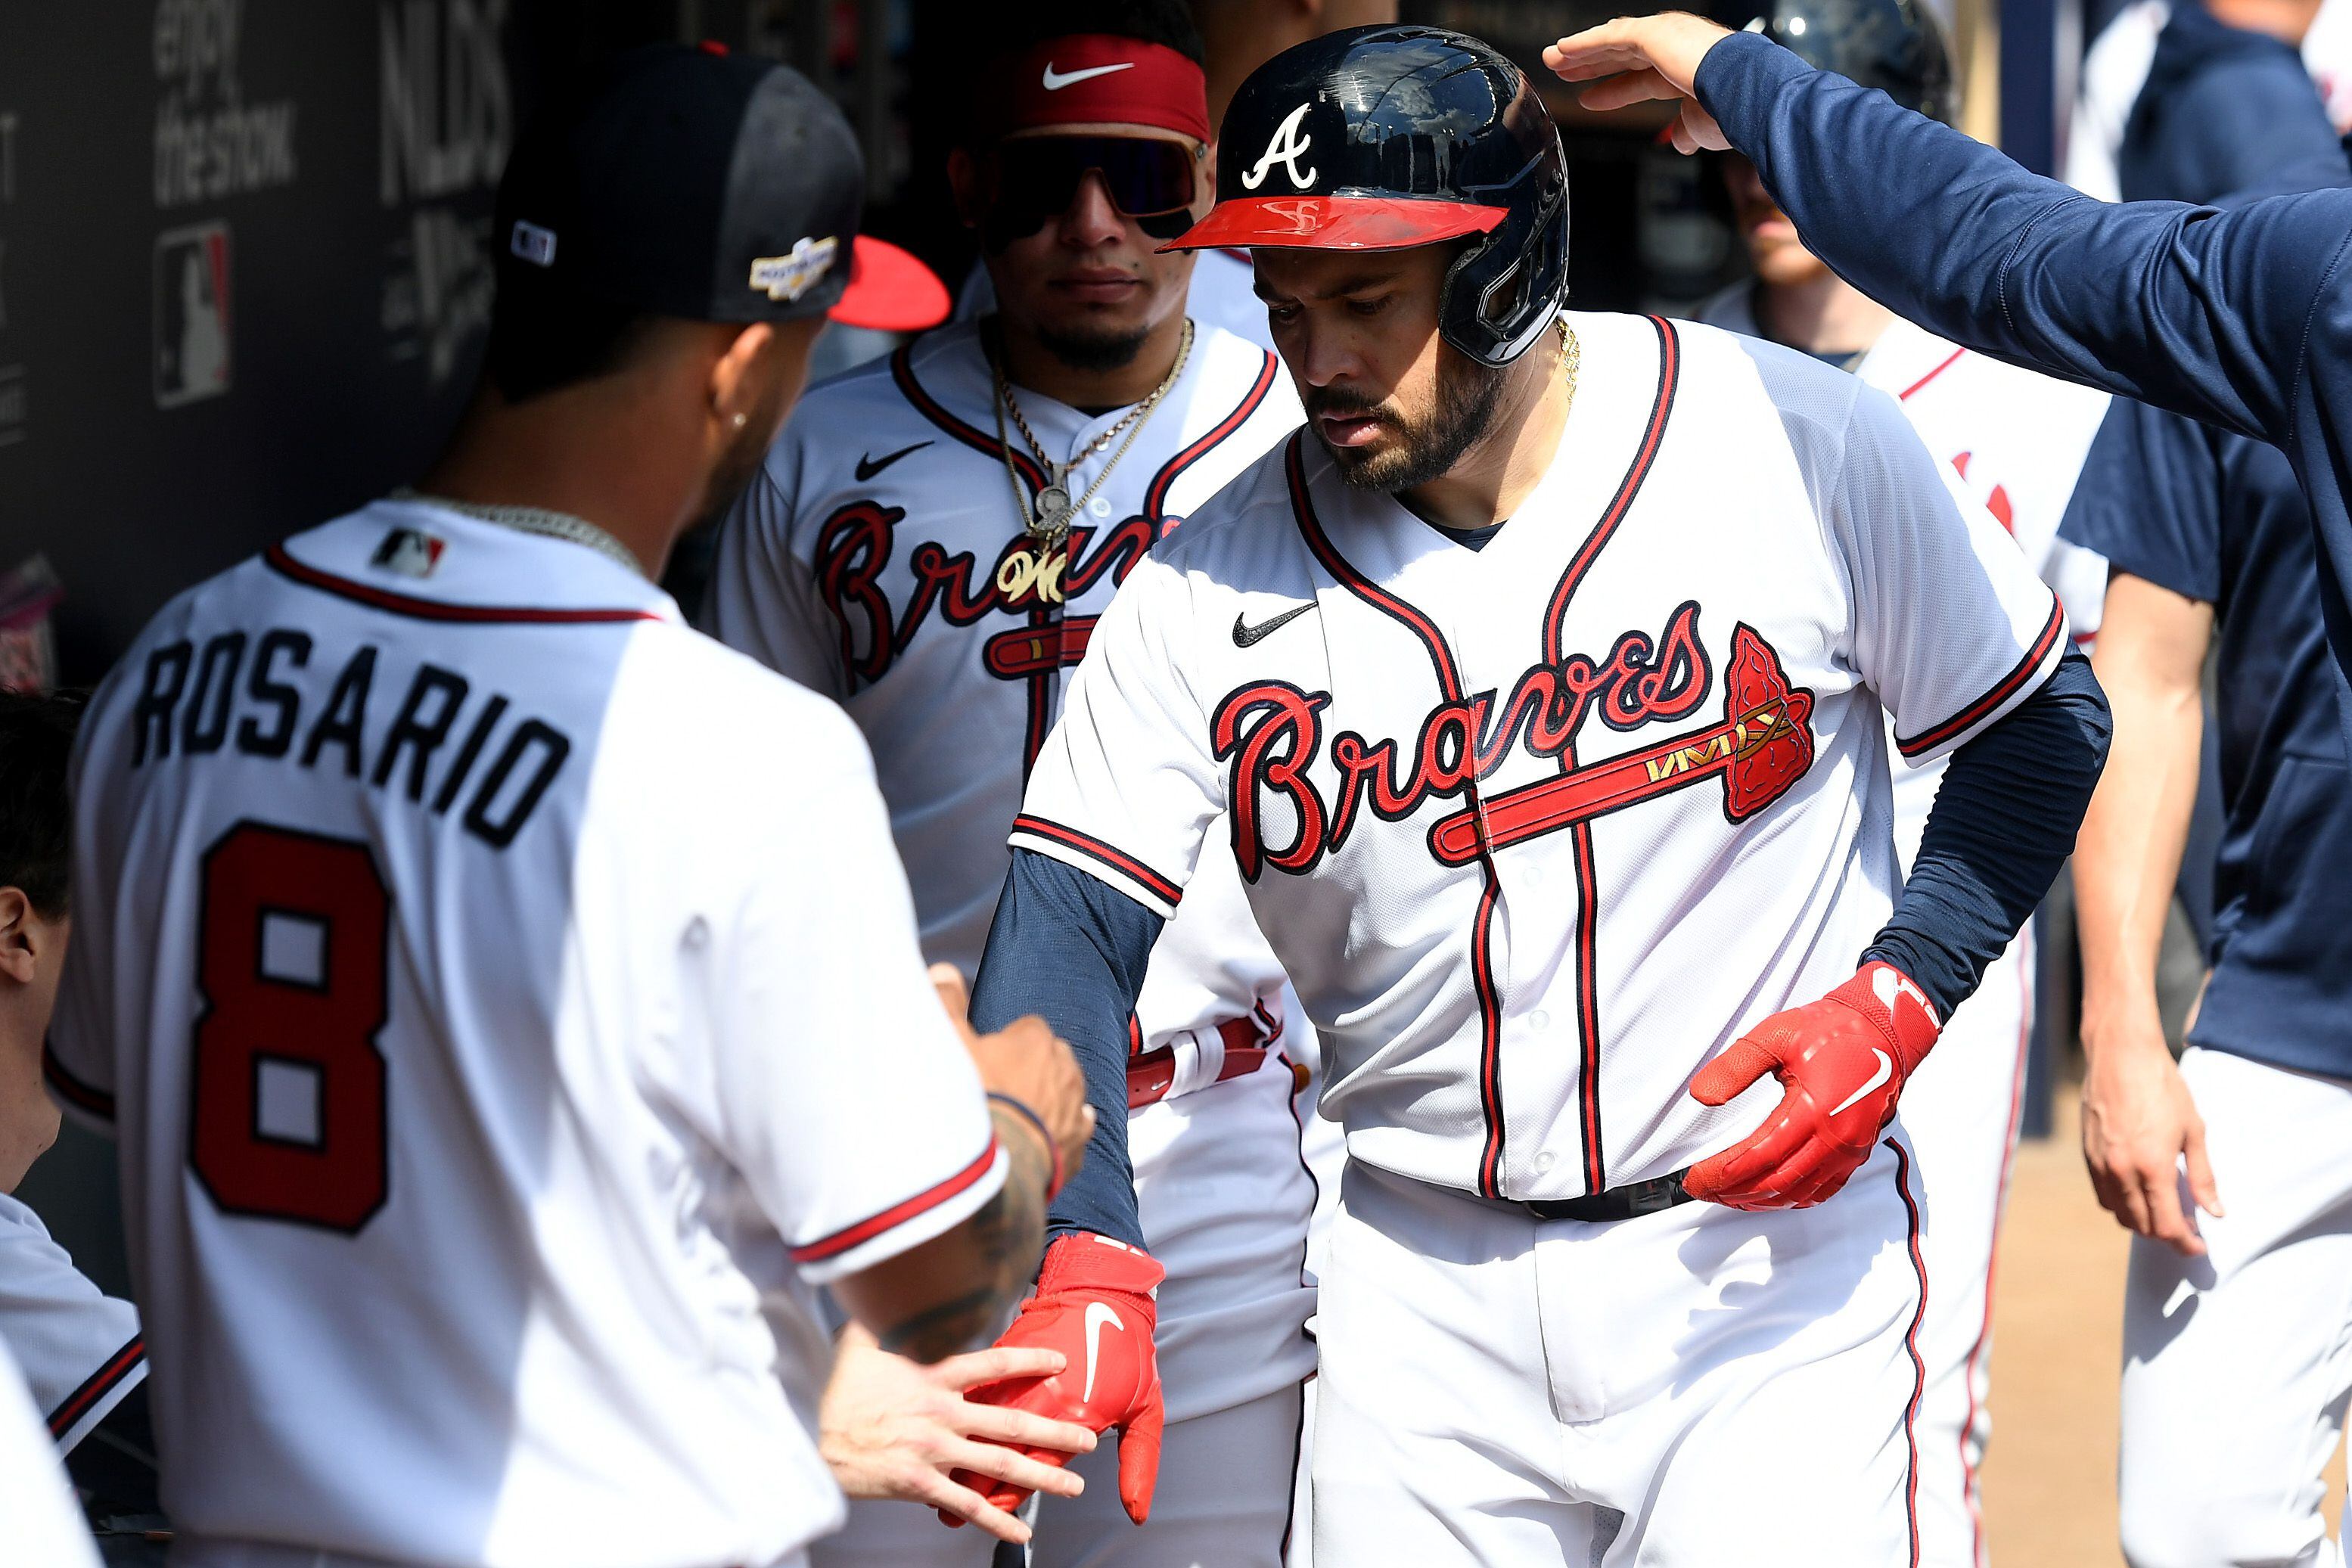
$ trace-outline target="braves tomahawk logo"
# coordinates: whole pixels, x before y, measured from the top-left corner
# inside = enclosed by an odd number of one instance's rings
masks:
[[[1305,191],[1312,187],[1318,171],[1311,165],[1302,174],[1296,162],[1309,152],[1312,136],[1301,132],[1300,126],[1311,105],[1303,101],[1280,123],[1257,163],[1241,176],[1244,189],[1255,191],[1264,183],[1273,164],[1280,162],[1295,189]]]
[[[1713,687],[1712,669],[1697,632],[1699,606],[1685,601],[1655,641],[1642,632],[1626,632],[1603,660],[1580,653],[1527,669],[1501,701],[1492,690],[1432,709],[1409,749],[1344,729],[1328,741],[1328,764],[1339,776],[1328,796],[1309,770],[1326,759],[1323,715],[1332,697],[1278,680],[1239,687],[1219,702],[1211,721],[1213,750],[1230,767],[1233,843],[1244,877],[1255,883],[1266,866],[1302,875],[1343,846],[1366,810],[1381,821],[1402,821],[1429,800],[1459,798],[1498,768],[1516,744],[1539,758],[1566,758],[1589,716],[1621,732],[1691,715]],[[1790,686],[1779,656],[1759,633],[1743,623],[1735,626],[1722,721],[1628,754],[1578,767],[1444,817],[1428,832],[1430,852],[1446,865],[1464,865],[1510,843],[1561,830],[1706,779],[1722,779],[1726,819],[1743,821],[1783,796],[1812,764],[1811,692]],[[1268,846],[1263,837],[1268,801],[1286,803],[1297,828],[1288,844]]]

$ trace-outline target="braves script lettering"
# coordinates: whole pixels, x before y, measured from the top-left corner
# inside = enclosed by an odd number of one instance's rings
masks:
[[[1067,536],[1066,549],[1040,551],[1024,533],[1009,539],[984,568],[971,550],[953,551],[935,540],[917,542],[906,559],[915,583],[903,606],[894,609],[880,582],[892,559],[906,509],[861,499],[841,507],[825,520],[816,538],[814,562],[818,591],[839,622],[844,666],[863,681],[879,680],[935,611],[950,625],[968,626],[995,613],[1024,617],[1055,610],[1104,579],[1119,582],[1150,548],[1157,531],[1151,519],[1137,515],[1104,531],[1075,526]],[[1092,618],[1075,618],[992,638],[983,656],[992,672],[1008,679],[1028,674],[1040,661],[1048,667],[1076,663]]]
[[[1699,605],[1687,601],[1676,610],[1657,639],[1637,630],[1624,632],[1603,659],[1579,653],[1528,668],[1504,697],[1492,690],[1430,710],[1409,744],[1342,729],[1325,747],[1324,715],[1331,695],[1274,680],[1253,683],[1225,695],[1212,716],[1214,754],[1230,766],[1234,844],[1244,876],[1255,883],[1266,866],[1302,875],[1345,844],[1367,809],[1378,819],[1393,822],[1410,816],[1428,800],[1455,798],[1499,767],[1515,744],[1541,758],[1561,758],[1591,716],[1618,732],[1688,716],[1707,698],[1714,674],[1697,632]],[[1298,827],[1286,843],[1268,845],[1263,837],[1267,801],[1286,802]],[[1332,778],[1328,791],[1309,772],[1320,761]]]

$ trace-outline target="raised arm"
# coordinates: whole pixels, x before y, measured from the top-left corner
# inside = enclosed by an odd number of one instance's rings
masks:
[[[1748,156],[1807,245],[1842,276],[1902,315],[1979,350],[2267,439],[2285,438],[2315,307],[2352,243],[2352,192],[2338,190],[2262,201],[2227,214],[2174,204],[2104,204],[2024,171],[2001,154],[1754,36],[1731,34],[1693,16],[1669,15],[1612,22],[1554,45],[1545,58],[1571,81],[1625,74],[1586,92],[1585,102],[1604,109],[1649,99],[1685,99],[1676,145],[1732,147]]]

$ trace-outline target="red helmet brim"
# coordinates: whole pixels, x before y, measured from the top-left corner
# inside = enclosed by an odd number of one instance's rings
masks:
[[[1223,247],[1290,247],[1381,250],[1408,248],[1493,231],[1508,214],[1508,208],[1439,200],[1390,197],[1272,195],[1225,200],[1217,204],[1203,219],[1177,238],[1159,247],[1163,252]]]

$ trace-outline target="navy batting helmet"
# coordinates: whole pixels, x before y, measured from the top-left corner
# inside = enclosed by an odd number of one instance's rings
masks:
[[[1239,88],[1220,129],[1217,204],[1204,219],[1165,248],[1192,249],[1225,246],[1381,250],[1472,239],[1448,270],[1439,319],[1443,340],[1480,363],[1499,367],[1522,354],[1557,317],[1565,290],[1569,225],[1566,163],[1557,129],[1521,71],[1489,47],[1466,36],[1432,27],[1377,25],[1343,30],[1295,47],[1260,67]]]
[[[1760,14],[1751,9],[1748,27],[1766,35],[1816,67],[1836,72],[1864,87],[1880,89],[1900,105],[1950,125],[1958,115],[1952,57],[1937,23],[1918,0],[1772,0]]]

